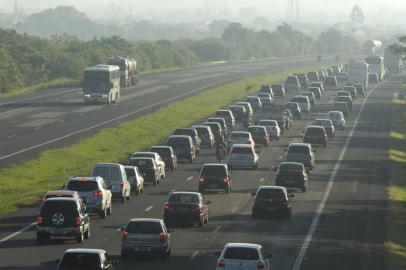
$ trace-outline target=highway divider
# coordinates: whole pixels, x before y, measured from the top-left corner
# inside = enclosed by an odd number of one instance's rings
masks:
[[[162,141],[178,127],[187,127],[199,120],[208,117],[217,110],[242,99],[249,94],[255,93],[263,82],[275,83],[285,80],[287,76],[293,73],[308,72],[321,66],[312,67],[298,68],[250,78],[226,84],[210,89],[191,97],[170,104],[151,113],[123,123],[114,128],[106,128],[94,135],[79,141],[70,146],[51,150],[47,150],[41,153],[38,158],[4,168],[0,172],[0,217],[10,213],[21,206],[34,205],[46,191],[60,189],[70,176],[77,175],[88,175],[91,168],[97,162],[114,162],[125,161],[131,152],[147,149],[150,146]]]

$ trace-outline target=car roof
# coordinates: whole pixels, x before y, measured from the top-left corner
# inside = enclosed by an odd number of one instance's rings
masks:
[[[171,135],[167,138],[169,139],[170,138],[184,138],[188,139],[192,138],[188,135]]]
[[[124,168],[127,169],[134,169],[135,171],[136,166],[125,165]]]
[[[155,148],[159,148],[170,149],[173,147],[169,146],[159,145],[155,145],[150,147],[152,148],[150,149]]]
[[[324,131],[324,127],[316,125],[311,125],[306,128],[307,129],[323,129]]]
[[[251,128],[258,128],[266,130],[266,127],[262,125],[252,125],[248,127],[248,129]]]
[[[172,191],[170,195],[177,194],[185,194],[196,195],[200,195],[200,193],[198,192],[182,191],[174,191],[173,193]]]
[[[250,134],[250,132],[246,131],[232,131],[231,134]]]
[[[319,121],[327,121],[331,122],[331,120],[327,118],[318,118],[316,119],[312,122]]]
[[[134,152],[133,155],[138,154],[152,154],[150,155],[154,154],[152,155],[157,155],[157,153],[149,151],[143,151],[141,152]]]
[[[87,253],[98,254],[102,254],[106,253],[106,251],[102,249],[98,249],[82,248],[73,248],[65,251],[65,253]]]
[[[201,167],[208,166],[218,166],[227,167],[227,164],[219,163],[206,163]]]
[[[94,167],[99,166],[116,166],[121,167],[124,165],[117,163],[98,163],[94,165]]]
[[[240,247],[245,248],[251,248],[259,250],[259,249],[263,246],[259,244],[247,243],[229,243],[225,244],[225,247],[228,248]]]
[[[46,202],[59,201],[69,201],[76,202],[77,200],[76,198],[66,197],[53,197],[48,199],[47,198]]]
[[[292,164],[290,165],[294,165],[301,166],[299,165],[303,166],[303,163],[297,162],[282,162],[278,165],[288,164],[286,165]]]
[[[151,157],[133,157],[129,159],[132,160],[140,160],[145,159],[155,161],[155,159]]]
[[[67,190],[51,190],[53,191],[49,191],[44,195],[55,195],[62,194],[71,195],[78,194],[77,191]]]
[[[340,111],[329,111],[328,114],[344,114]]]
[[[69,181],[73,180],[76,181],[97,181],[102,177],[96,176],[74,176],[70,178]]]
[[[153,218],[132,218],[128,221],[131,222],[159,222],[159,224],[162,220],[161,219]]]
[[[250,148],[254,147],[250,144],[234,144],[233,143],[232,148],[236,147],[245,148]]]
[[[268,189],[279,190],[286,191],[286,188],[282,186],[260,186],[259,185],[258,190],[263,189]]]
[[[291,143],[290,142],[289,147],[292,146],[297,146],[308,147],[311,145],[307,143]]]

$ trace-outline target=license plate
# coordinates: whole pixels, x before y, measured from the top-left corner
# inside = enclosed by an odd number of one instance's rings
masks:
[[[295,182],[291,180],[289,180],[285,182],[287,183],[285,184],[294,184]]]
[[[137,247],[136,246],[135,251],[151,251],[151,247],[141,246]]]
[[[184,207],[180,207],[176,209],[178,212],[187,212],[188,210],[189,209]]]
[[[277,209],[274,207],[267,207],[266,210],[269,211],[274,211]]]
[[[62,235],[66,234],[66,231],[64,230],[52,230],[51,233],[55,235]]]
[[[219,186],[216,184],[211,184],[210,183],[209,188],[216,188]]]

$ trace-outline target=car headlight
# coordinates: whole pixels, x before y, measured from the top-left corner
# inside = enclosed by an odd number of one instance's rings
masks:
[[[88,94],[85,95],[86,98],[90,98],[90,95]]]

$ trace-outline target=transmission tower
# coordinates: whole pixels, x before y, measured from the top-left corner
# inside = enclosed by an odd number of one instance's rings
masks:
[[[300,17],[300,0],[288,0],[288,5],[286,15],[287,19],[292,20],[298,20]]]

